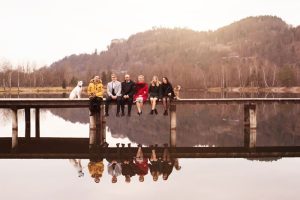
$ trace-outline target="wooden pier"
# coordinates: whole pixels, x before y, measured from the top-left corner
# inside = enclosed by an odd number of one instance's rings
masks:
[[[176,148],[176,152],[178,157],[197,155],[200,157],[231,157],[255,157],[260,155],[271,156],[300,156],[300,147],[277,147],[273,153],[268,150],[261,147],[256,147],[257,109],[257,104],[296,104],[300,103],[300,98],[228,98],[226,99],[182,99],[172,101],[170,108],[170,143],[171,147]],[[0,108],[11,109],[12,127],[12,138],[0,138],[0,158],[15,158],[19,157],[30,158],[62,158],[67,156],[76,155],[80,157],[85,157],[89,155],[89,150],[94,146],[98,146],[102,144],[106,141],[106,135],[105,131],[106,123],[106,118],[103,112],[104,105],[101,104],[100,113],[88,117],[90,118],[89,133],[89,138],[81,138],[77,139],[71,138],[42,138],[40,132],[40,109],[49,108],[89,108],[89,99],[80,99],[72,100],[59,98],[39,99],[17,99],[0,99]],[[214,104],[240,104],[244,105],[244,147],[234,148],[229,147],[219,149],[216,147],[188,147],[182,148],[176,147],[176,130],[177,126],[176,113],[176,105],[186,105],[188,104],[192,105],[197,104],[209,105]],[[69,152],[67,149],[60,152],[43,152],[44,145],[48,144],[50,149],[52,149],[51,145],[55,146],[59,145],[62,140],[64,144],[70,144],[68,149],[74,149],[71,145],[82,150],[79,152]],[[25,138],[18,138],[18,110],[25,109]],[[36,134],[35,138],[31,137],[31,123],[30,110],[35,108],[35,130]],[[115,148],[110,148],[113,154]],[[31,149],[30,151],[26,149]]]

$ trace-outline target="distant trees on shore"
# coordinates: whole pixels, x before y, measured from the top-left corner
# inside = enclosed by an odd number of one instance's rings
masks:
[[[86,86],[91,78],[96,74],[100,75],[104,83],[110,80],[111,72],[122,75],[127,72],[131,74],[134,80],[138,74],[144,74],[148,82],[153,75],[169,77],[173,84],[178,84],[186,88],[233,87],[267,87],[300,86],[300,27],[291,27],[279,18],[271,16],[261,16],[259,17],[249,17],[215,31],[199,32],[187,29],[174,28],[176,29],[158,28],[132,35],[129,39],[111,43],[107,50],[99,53],[95,51],[90,54],[71,55],[50,65],[38,69],[33,65],[13,67],[7,62],[0,63],[0,87],[18,86],[27,87],[60,86],[75,86],[78,80],[83,80]]]

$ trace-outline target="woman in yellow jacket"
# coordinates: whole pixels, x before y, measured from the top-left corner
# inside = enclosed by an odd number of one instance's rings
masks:
[[[98,77],[100,76],[95,76],[94,79],[91,80],[88,87],[88,93],[90,101],[90,105],[89,110],[90,108],[90,114],[91,116],[95,114],[100,112],[100,105],[103,99],[103,85],[101,79]]]

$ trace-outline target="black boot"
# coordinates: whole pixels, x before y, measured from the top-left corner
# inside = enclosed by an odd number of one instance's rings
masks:
[[[150,113],[150,115],[153,115],[154,114],[154,110],[151,110]]]
[[[158,115],[158,113],[157,109],[154,109],[155,114]]]

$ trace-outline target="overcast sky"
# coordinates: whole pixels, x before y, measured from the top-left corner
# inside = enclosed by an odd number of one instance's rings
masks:
[[[280,17],[288,23],[294,26],[300,25],[300,1],[296,0],[184,0],[154,0],[148,1],[136,0],[44,0],[0,0],[0,23],[1,27],[0,36],[0,60],[10,60],[14,65],[28,62],[35,62],[39,65],[49,64],[70,54],[89,53],[93,52],[96,48],[100,51],[105,49],[112,39],[117,38],[127,38],[132,34],[150,29],[155,26],[158,27],[184,27],[196,30],[213,30],[248,16],[267,15],[275,15]]]

